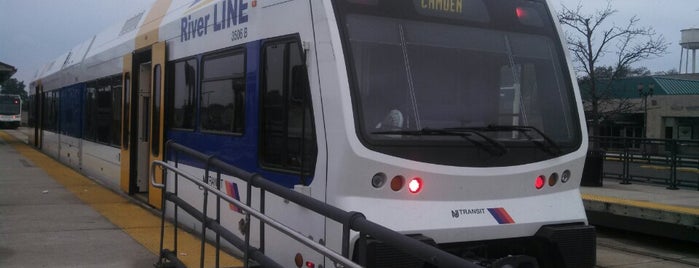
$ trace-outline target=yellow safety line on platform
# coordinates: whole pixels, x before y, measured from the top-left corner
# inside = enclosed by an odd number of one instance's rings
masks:
[[[669,170],[672,168],[668,166],[650,165],[641,165],[640,167],[642,168],[660,170]],[[677,167],[677,170],[680,171],[686,172],[699,173],[699,169],[695,168],[685,167]]]
[[[81,200],[93,208],[154,254],[159,256],[160,226],[160,217],[133,203],[124,197],[107,189],[70,168],[65,166],[46,155],[25,144],[1,130],[0,137],[13,147],[36,166],[41,168],[52,178],[63,186]],[[198,238],[181,230],[178,234],[178,257],[187,267],[199,267],[201,242]],[[242,267],[242,262],[221,251],[220,267]],[[215,248],[207,243],[205,251],[205,267],[215,267]],[[166,222],[165,238],[164,247],[172,249],[173,244],[173,225]]]
[[[588,194],[582,194],[583,200],[593,201],[623,205],[631,206],[635,207],[665,211],[677,213],[688,214],[692,215],[699,216],[699,208],[684,207],[672,205],[661,204],[644,201],[630,200],[611,197]]]

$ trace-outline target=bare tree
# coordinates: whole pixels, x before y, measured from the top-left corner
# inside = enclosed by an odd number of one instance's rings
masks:
[[[591,14],[582,13],[582,3],[572,10],[563,5],[558,17],[565,30],[569,48],[574,60],[580,83],[584,84],[585,107],[588,118],[592,135],[598,135],[600,122],[609,115],[627,112],[633,109],[634,105],[629,101],[615,97],[611,89],[612,82],[629,74],[629,70],[634,70],[631,65],[645,59],[665,54],[668,44],[662,35],[657,35],[652,27],[645,27],[637,26],[639,20],[635,15],[622,25],[615,24],[611,18],[618,11],[611,8],[609,1],[605,8],[597,10]],[[604,72],[598,73],[601,69],[601,59],[611,53],[616,54],[615,60]]]

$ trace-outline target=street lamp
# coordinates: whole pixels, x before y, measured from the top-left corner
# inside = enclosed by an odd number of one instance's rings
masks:
[[[655,84],[650,84],[648,85],[648,89],[646,92],[645,87],[643,84],[638,84],[638,89],[640,97],[643,99],[644,119],[643,124],[643,128],[642,137],[646,139],[647,118],[647,101],[648,97],[653,95],[654,85]]]

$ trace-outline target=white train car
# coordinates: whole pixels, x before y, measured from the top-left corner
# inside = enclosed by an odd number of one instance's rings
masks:
[[[18,128],[20,126],[22,118],[22,101],[19,95],[4,94],[0,94],[0,127]]]
[[[31,86],[31,121],[35,130],[29,140],[47,153],[160,209],[162,192],[148,183],[148,167],[155,159],[173,163],[240,200],[248,200],[247,181],[225,174],[208,173],[207,165],[165,150],[165,141],[173,141],[341,209],[361,212],[369,219],[395,231],[421,239],[473,263],[495,267],[509,263],[529,267],[590,267],[595,261],[595,230],[588,225],[578,189],[588,144],[580,96],[557,22],[545,0],[423,0],[401,1],[377,0],[158,0],[149,8],[83,43],[40,70]],[[343,248],[341,224],[275,196],[253,191],[250,198],[254,207],[310,238],[340,253]],[[241,226],[251,225],[252,243],[283,266],[294,266],[297,255],[321,267],[334,266],[330,259],[268,227],[263,238],[256,222],[248,223],[239,208],[223,206],[220,223],[242,236]],[[366,267],[422,267],[424,261],[405,256],[375,239],[366,239],[367,249],[354,245],[360,234],[353,232],[350,258],[367,253]],[[204,202],[199,188],[185,182],[174,186],[174,173],[166,174],[169,189],[197,208]],[[201,222],[185,215],[184,224],[199,231]],[[216,207],[209,207],[209,215],[216,214]]]

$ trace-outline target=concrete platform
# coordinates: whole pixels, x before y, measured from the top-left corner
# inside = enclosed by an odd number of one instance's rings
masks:
[[[155,210],[144,206],[128,196],[105,187],[97,181],[87,178],[38,151],[26,145],[26,136],[20,131],[0,131],[0,267],[152,267],[158,260],[161,221]],[[201,242],[195,237],[181,230],[178,234],[178,257],[188,267],[199,267]],[[242,267],[240,261],[222,252],[221,267]],[[214,267],[215,248],[207,244],[205,267]],[[165,242],[166,248],[172,248],[173,238],[173,226],[167,223]]]
[[[589,220],[591,224],[638,232],[699,243],[699,191],[682,189],[676,190],[669,190],[662,186],[637,184],[620,184],[618,180],[606,181],[603,187],[581,187],[583,201]]]
[[[128,234],[101,215],[89,205],[83,202],[62,185],[51,178],[43,169],[39,168],[15,149],[12,142],[0,138],[0,204],[0,267],[151,267],[157,260],[157,256],[131,238]]]

